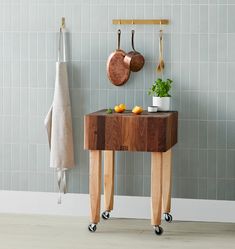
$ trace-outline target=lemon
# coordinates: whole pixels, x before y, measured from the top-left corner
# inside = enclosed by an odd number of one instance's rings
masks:
[[[120,113],[124,112],[126,109],[126,105],[124,104],[118,104],[120,105],[116,105],[114,108],[115,112]]]
[[[122,103],[120,105],[119,103],[119,108],[124,111],[125,109],[126,111],[126,105]]]
[[[143,112],[143,108],[139,106],[135,106],[132,110],[133,113],[138,114],[142,113]]]
[[[115,112],[119,113],[120,111],[119,105],[118,107],[117,104],[114,108]]]

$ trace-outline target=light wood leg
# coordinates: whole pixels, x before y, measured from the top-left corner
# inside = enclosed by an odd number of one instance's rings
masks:
[[[90,157],[89,186],[90,200],[91,212],[90,219],[91,223],[97,224],[100,220],[100,209],[101,189],[101,151],[97,150],[91,150],[90,153]]]
[[[163,187],[162,191],[163,199],[163,213],[170,213],[171,209],[171,193],[172,175],[172,151],[171,149],[166,152],[162,153],[163,159],[162,157],[163,163],[162,161],[163,167],[162,165],[163,175]]]
[[[154,225],[160,225],[161,223],[162,200],[162,153],[160,152],[152,152],[151,155],[151,224]]]
[[[115,156],[114,151],[105,151],[104,154],[104,201],[105,211],[109,211],[113,210],[114,194],[114,154]]]

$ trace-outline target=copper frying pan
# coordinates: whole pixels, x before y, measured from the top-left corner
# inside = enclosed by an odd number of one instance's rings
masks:
[[[134,47],[134,35],[135,31],[133,29],[132,31],[132,47],[133,51],[128,52],[125,57],[124,60],[124,61],[128,68],[129,67],[132,72],[136,72],[142,69],[144,65],[145,61],[143,55],[136,51]]]
[[[120,49],[120,41],[121,31],[119,28],[118,33],[118,45],[116,50],[109,55],[107,62],[107,74],[109,79],[114,85],[118,86],[122,85],[126,82],[128,81],[130,74],[130,68],[124,63],[124,59],[126,54],[123,50]]]

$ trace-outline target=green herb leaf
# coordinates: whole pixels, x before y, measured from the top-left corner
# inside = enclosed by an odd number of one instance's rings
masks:
[[[164,81],[160,78],[158,78],[153,84],[151,88],[148,91],[148,95],[158,97],[171,97],[171,94],[170,96],[169,92],[171,88],[171,85],[173,81],[170,79],[166,79],[168,80]]]
[[[111,114],[113,112],[111,108],[108,108],[106,111],[107,114]]]

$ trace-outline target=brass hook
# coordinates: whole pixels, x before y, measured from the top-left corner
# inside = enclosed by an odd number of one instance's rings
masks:
[[[160,26],[159,35],[161,40],[163,35],[163,30],[161,29],[162,27],[162,20],[160,18]]]
[[[65,27],[65,17],[62,17],[61,24],[61,28],[64,29]]]
[[[162,28],[159,32],[159,36],[162,41],[163,35],[163,31]]]

